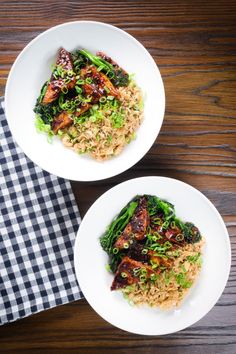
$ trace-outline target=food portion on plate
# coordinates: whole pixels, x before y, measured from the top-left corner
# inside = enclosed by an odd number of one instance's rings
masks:
[[[46,132],[50,140],[55,134],[59,137],[64,145],[80,154],[86,153],[97,160],[105,160],[117,155],[135,138],[136,131],[143,119],[143,100],[141,92],[130,75],[106,54],[99,52],[95,55],[86,50],[76,50],[71,53],[61,47],[56,63],[52,69],[52,75],[42,88],[34,109],[36,116],[36,127],[39,132]]]
[[[131,304],[139,305],[146,304],[153,307],[158,307],[164,309],[174,308],[179,306],[191,287],[195,282],[201,269],[202,257],[202,250],[204,243],[203,238],[198,228],[192,222],[185,222],[176,216],[175,210],[172,204],[153,195],[137,196],[126,205],[108,227],[104,234],[100,238],[101,247],[107,252],[109,259],[108,270],[114,274],[114,278],[111,286],[111,290],[121,290]]]

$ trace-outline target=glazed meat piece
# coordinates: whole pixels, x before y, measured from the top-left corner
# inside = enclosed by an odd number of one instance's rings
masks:
[[[54,133],[55,134],[59,133],[58,132],[58,130],[61,130],[66,128],[73,124],[73,120],[68,112],[64,111],[54,118],[54,119],[51,126]],[[86,103],[77,107],[81,110],[75,112],[74,115],[78,117],[88,110],[90,107],[91,109],[91,104]]]
[[[47,89],[42,102],[44,104],[48,104],[52,102],[57,99],[61,91],[63,86],[64,86],[64,81],[61,79],[57,79],[59,80],[55,80],[48,83]]]
[[[151,262],[157,265],[158,267],[161,266],[168,268],[172,267],[173,265],[173,261],[172,259],[168,259],[164,257],[159,257],[161,256],[156,255],[156,252],[152,250],[149,250],[148,252],[149,262]]]
[[[145,249],[144,245],[139,243],[135,240],[134,239],[132,244],[130,244],[127,255],[131,258],[137,261],[143,262],[144,263],[148,263],[150,258],[146,251],[145,253],[144,250]]]
[[[92,83],[92,84],[85,83],[82,87],[83,87],[83,91],[85,96],[87,97],[91,97],[91,103],[93,103],[93,104],[98,102],[100,98],[104,95],[104,90],[98,86]]]
[[[119,99],[120,96],[119,93],[113,85],[106,75],[101,72],[99,72],[95,66],[86,66],[85,68],[81,69],[80,78],[85,81],[85,83],[82,87],[86,96],[91,96],[92,98],[92,103],[94,103],[98,102],[101,97],[108,94],[113,96]],[[87,83],[86,81],[87,78]]]
[[[128,242],[128,246],[129,245],[131,240],[135,239],[139,241],[144,239],[145,237],[146,230],[149,223],[149,217],[147,207],[147,203],[146,199],[143,197],[139,199],[139,203],[135,212],[129,223],[127,225],[122,233],[115,243],[113,247],[120,249],[127,248],[125,247]]]
[[[164,266],[168,268],[172,266],[173,266],[173,261],[169,259],[158,256],[157,255],[155,251],[145,249],[144,245],[141,244],[135,241],[131,244],[127,255],[134,260],[149,264],[152,262],[158,266]]]
[[[104,73],[100,72],[101,80],[102,83],[104,87],[105,87],[110,91],[106,93],[117,98],[118,100],[120,97],[120,95],[118,91],[113,85],[111,81],[109,79]]]
[[[92,105],[88,103],[84,103],[80,105],[77,107],[81,110],[75,112],[75,116],[79,117],[81,115],[87,111],[92,107]]]
[[[57,61],[56,62],[56,67],[60,67],[62,70],[71,72],[70,73],[70,75],[64,75],[64,74],[56,79],[53,73],[50,80],[48,84],[47,89],[42,102],[44,104],[48,104],[52,102],[58,98],[60,93],[64,87],[66,89],[73,89],[76,83],[76,79],[73,75],[73,64],[70,53],[68,52],[63,48],[61,48],[59,52]]]
[[[161,224],[164,223],[163,215],[154,215],[156,216],[150,218],[150,225],[152,230],[159,233],[159,234],[162,238],[157,242],[161,244],[162,244],[166,242],[166,241],[170,241],[172,244],[174,249],[175,248],[179,246],[183,246],[186,243],[184,237],[184,235],[180,236],[182,232],[180,228],[176,226],[174,228],[168,227],[167,229],[163,229]],[[154,223],[156,218],[160,219],[160,225],[158,225]]]
[[[113,66],[116,76],[117,76],[116,79],[111,79],[111,80],[115,86],[127,86],[129,80],[129,76],[127,72],[122,68],[111,58],[104,53],[102,52],[97,52],[97,56],[105,60]],[[118,78],[118,82],[117,80]]]
[[[61,67],[66,70],[72,70],[72,72],[74,68],[73,63],[71,56],[71,54],[63,48],[61,48],[59,52],[58,57],[56,63],[56,65]]]
[[[174,244],[183,246],[185,243],[184,237],[181,233],[181,230],[177,228],[173,230],[174,229],[169,228],[165,231],[164,235],[167,240]],[[180,235],[182,236],[181,238]]]
[[[58,130],[63,129],[72,125],[73,121],[70,117],[68,113],[64,111],[54,118],[54,119],[51,126],[52,126],[52,129],[55,135],[56,134],[58,133]]]
[[[128,73],[115,62],[112,58],[108,56],[104,53],[99,51],[100,52],[95,53],[98,54],[96,55],[103,59],[107,61],[108,63],[112,64],[115,69],[118,69],[122,71],[124,75],[128,75]]]
[[[143,197],[139,199],[139,203],[136,211],[130,222],[132,228],[132,232],[133,232],[136,239],[140,241],[141,240],[145,237],[145,235],[146,229],[149,223],[149,216],[147,208],[147,202],[145,198],[146,197]]]
[[[117,270],[115,274],[115,276],[111,286],[111,290],[115,290],[126,287],[128,285],[132,285],[132,284],[140,282],[140,272],[137,271],[142,269],[145,273],[147,279],[151,279],[150,278],[153,273],[154,275],[158,274],[158,273],[154,271],[151,267],[140,262],[134,260],[128,257],[124,257]]]

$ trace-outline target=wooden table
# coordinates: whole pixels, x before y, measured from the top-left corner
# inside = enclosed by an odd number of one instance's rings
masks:
[[[80,353],[149,353],[182,354],[189,353],[236,354],[236,348],[236,209],[236,23],[236,1],[187,1],[154,0],[144,1],[73,1],[45,0],[4,1],[0,0],[0,95],[3,95],[8,72],[16,57],[26,44],[45,29],[63,22],[78,20],[97,20],[113,24],[133,35],[147,48],[158,64],[164,81],[167,101],[165,117],[161,132],[154,145],[145,157],[130,170],[116,177],[104,181],[92,183],[72,183],[82,216],[96,198],[111,187],[135,176],[157,175],[173,177],[189,183],[204,193],[216,206],[225,220],[231,239],[233,258],[231,273],[226,289],[215,307],[201,320],[191,327],[178,333],[159,337],[147,337],[130,334],[115,328],[100,318],[84,300],[79,301],[44,312],[0,328],[0,353],[53,353],[57,354]]]

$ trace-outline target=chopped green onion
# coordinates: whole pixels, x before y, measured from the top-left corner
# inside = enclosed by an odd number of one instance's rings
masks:
[[[105,267],[108,272],[111,272],[111,269],[109,264],[108,263]]]
[[[68,88],[65,86],[66,87],[62,87],[61,91],[65,94],[69,93],[68,92]]]
[[[171,221],[170,225],[171,229],[176,229],[176,226],[175,221]]]
[[[187,256],[186,259],[191,263],[198,263],[199,259],[200,261],[201,253],[199,252],[194,255],[192,256]]]
[[[153,234],[156,238],[158,240],[162,239],[162,237],[158,232],[154,232]]]
[[[99,99],[99,100],[101,103],[105,103],[106,101],[106,97],[104,96]]]
[[[57,133],[58,136],[62,136],[63,135],[63,131],[59,129]]]
[[[77,80],[76,84],[78,85],[82,85],[86,82],[84,80],[80,79],[78,80]]]
[[[152,219],[152,223],[155,225],[161,225],[162,221],[160,218],[156,217],[157,218]]]
[[[98,111],[99,106],[96,104],[95,103],[92,107],[92,109],[96,111],[97,109]]]
[[[81,92],[82,94],[82,88],[76,85],[75,88],[76,92],[80,94]]]
[[[158,264],[152,261],[149,262],[151,262],[151,266],[153,270],[157,268],[158,268]]]
[[[187,279],[185,274],[184,273],[180,273],[176,275],[176,281],[178,284],[179,285],[183,288],[185,289],[186,288],[190,288],[192,285],[192,281],[190,281]]]
[[[184,235],[183,234],[179,234],[175,237],[176,241],[178,241],[179,242],[184,240]]]
[[[69,77],[73,77],[74,75],[74,74],[73,70],[69,70],[68,69],[67,74]]]
[[[141,282],[142,280],[142,282],[146,281],[147,277],[146,279],[146,275],[142,274],[141,274],[139,278]]]
[[[157,276],[156,274],[152,273],[151,275],[150,273],[150,278],[152,281],[156,281],[158,277]]]
[[[92,79],[89,77],[88,76],[85,80],[86,83],[88,84],[92,84]]]
[[[169,225],[169,221],[167,219],[162,225],[162,229],[167,229]]]
[[[164,247],[168,248],[166,249],[172,248],[173,244],[172,246],[171,242],[167,241],[164,243]]]
[[[140,270],[141,274],[146,274],[147,273],[147,269],[145,268],[141,268]]]
[[[108,95],[107,98],[107,100],[112,100],[110,101],[114,100],[114,96]]]
[[[112,254],[117,254],[119,250],[117,249],[119,248],[113,248],[112,252],[114,253]]]
[[[127,274],[124,272],[122,272],[121,275],[122,278],[127,278]]]
[[[41,133],[42,132],[46,133],[48,135],[47,139],[49,143],[52,143],[52,139],[54,135],[54,133],[52,132],[50,124],[45,124],[44,122],[39,115],[36,115],[35,127],[36,127],[37,132]]]
[[[127,249],[129,248],[129,244],[128,243],[124,243],[123,246],[126,250]]]
[[[107,86],[104,86],[104,90],[108,93],[110,93],[110,91]]]
[[[135,276],[137,276],[140,272],[140,267],[135,267],[137,268],[133,268],[134,277]]]
[[[69,78],[67,78],[64,80],[65,84],[69,84],[71,82],[71,78],[67,77]]]
[[[178,250],[176,250],[172,252],[172,255],[175,257],[179,257],[179,253],[180,254]]]

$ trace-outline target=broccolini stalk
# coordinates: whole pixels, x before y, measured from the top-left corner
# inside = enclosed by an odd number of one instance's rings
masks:
[[[138,202],[134,201],[131,201],[127,206],[122,209],[120,213],[113,221],[108,227],[104,235],[101,236],[100,241],[102,247],[108,254],[112,255],[113,245],[115,241],[124,229],[134,214],[135,210],[138,206]]]
[[[97,67],[99,71],[104,71],[113,84],[113,85],[117,87],[122,86],[127,86],[129,83],[129,75],[124,72],[119,66],[115,67],[110,63],[104,59],[98,56],[94,55],[88,51],[84,49],[79,51],[79,53],[85,56],[93,64]]]

